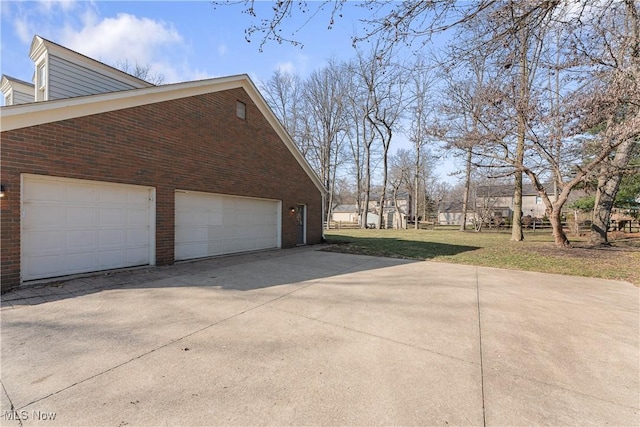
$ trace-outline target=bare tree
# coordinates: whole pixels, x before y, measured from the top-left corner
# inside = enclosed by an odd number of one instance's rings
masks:
[[[306,116],[306,109],[305,100],[303,94],[303,83],[298,75],[284,72],[276,70],[272,76],[264,83],[260,84],[260,88],[267,102],[305,157],[309,157],[312,146],[312,142],[308,133],[308,122],[305,120]]]
[[[368,210],[368,197],[370,193],[371,179],[371,146],[373,142],[373,135],[366,120],[366,94],[361,88],[358,70],[358,62],[352,61],[342,65],[345,78],[346,108],[346,119],[349,124],[346,135],[351,155],[351,164],[356,186],[356,203],[358,220],[361,228],[366,228],[366,218]]]
[[[116,62],[115,67],[142,80],[146,81],[155,85],[161,85],[165,81],[164,75],[152,72],[152,67],[150,64],[142,65],[137,62],[135,64],[131,64],[127,59]]]
[[[630,91],[635,91],[636,96],[640,88],[638,81],[640,74],[640,9],[637,3],[632,0],[625,0],[623,10],[621,5],[615,5],[620,13],[624,12],[623,25],[610,25],[617,23],[615,18],[605,21],[603,26],[597,27],[608,48],[604,51],[607,61],[601,75],[608,83],[605,97],[598,99],[593,105],[600,113],[604,113],[601,118],[608,128],[627,124],[639,115],[640,105],[638,99],[628,98]],[[639,142],[637,134],[623,141],[616,150],[612,159],[603,163],[598,181],[592,221],[590,240],[593,245],[608,245],[607,231],[612,209],[624,172]]]
[[[415,174],[414,168],[415,166],[415,153],[405,149],[398,149],[394,155],[390,156],[389,162],[390,166],[389,175],[389,185],[393,201],[394,213],[394,228],[406,228],[406,222],[401,222],[401,212],[399,204],[399,194],[411,194],[413,189]],[[407,204],[407,209],[414,209],[415,204]],[[409,215],[409,210],[405,214]]]
[[[419,230],[418,211],[420,181],[424,166],[424,157],[423,152],[430,139],[430,137],[436,133],[433,128],[433,124],[435,119],[435,101],[432,93],[434,84],[434,78],[431,72],[426,66],[424,59],[420,58],[413,65],[411,71],[408,71],[411,76],[408,91],[410,95],[409,106],[410,121],[408,137],[413,146],[414,153],[413,176],[411,188],[412,192],[412,201],[411,212],[414,217],[414,228]]]
[[[305,102],[307,106],[308,116],[314,131],[310,134],[313,143],[310,157],[315,160],[315,164],[322,180],[329,192],[325,208],[326,218],[331,218],[334,189],[338,165],[343,161],[343,144],[346,134],[346,126],[345,119],[347,103],[346,86],[339,66],[331,60],[323,69],[313,72],[305,83],[304,88]]]
[[[359,64],[365,66],[358,69],[362,72],[360,77],[367,92],[367,111],[366,118],[378,137],[382,147],[382,181],[380,199],[380,206],[384,205],[388,175],[388,159],[389,151],[394,134],[398,130],[403,112],[403,90],[405,89],[406,81],[400,66],[392,61],[390,56],[382,57],[379,53],[381,45],[376,43],[370,53],[369,57]],[[380,229],[382,225],[382,215],[379,215],[376,228]]]
[[[361,228],[368,228],[368,213],[371,194],[373,165],[376,137],[376,133],[369,117],[374,112],[375,97],[370,89],[373,79],[371,75],[371,63],[372,59],[359,50],[355,59],[348,64],[347,68],[352,78],[352,84],[349,98],[351,105],[351,112],[352,122],[357,124],[355,128],[357,132],[358,143],[362,150],[362,188],[362,197],[360,210]]]
[[[445,122],[438,125],[442,138],[447,142],[447,146],[455,151],[461,151],[464,158],[464,185],[462,195],[462,212],[459,231],[465,231],[468,212],[470,208],[471,176],[474,170],[473,155],[473,147],[482,143],[479,128],[479,119],[485,100],[482,95],[488,57],[488,53],[476,50],[477,55],[468,55],[465,48],[461,53],[456,47],[449,54],[449,61],[456,57],[456,62],[463,70],[444,67],[443,78],[446,85],[445,90],[445,96],[440,107],[442,115],[438,119]]]
[[[371,11],[371,18],[362,21],[363,35],[354,38],[354,42],[366,40],[376,44],[374,62],[359,60],[356,70],[368,93],[363,97],[362,110],[382,149],[382,171],[386,172],[386,157],[390,140],[397,130],[397,122],[386,119],[389,109],[379,108],[387,94],[386,84],[377,83],[365,65],[388,62],[399,42],[409,46],[428,42],[434,33],[454,28],[465,30],[480,25],[485,30],[475,43],[467,42],[467,51],[471,56],[482,46],[489,47],[481,53],[489,60],[491,74],[484,77],[479,99],[483,107],[470,113],[478,128],[476,141],[482,141],[473,152],[476,166],[484,167],[493,176],[514,176],[514,210],[512,240],[521,240],[521,190],[523,173],[533,184],[543,201],[553,229],[556,246],[570,246],[562,228],[561,213],[571,191],[578,185],[599,175],[603,178],[616,180],[617,172],[624,163],[625,143],[634,144],[640,133],[638,73],[638,5],[634,0],[603,0],[596,2],[565,2],[558,0],[534,0],[526,2],[485,0],[474,2],[459,2],[455,0],[435,0],[420,2],[399,2],[367,0],[360,4]],[[279,34],[284,22],[295,13],[325,8],[330,12],[329,28],[346,9],[344,0],[331,0],[314,3],[286,0],[274,3],[260,23],[249,26],[248,34],[263,33],[263,40],[291,41]],[[365,181],[370,183],[372,139],[363,145],[368,164]],[[259,17],[253,0],[237,1],[251,17]],[[556,85],[545,84],[543,77],[556,80]],[[553,188],[546,188],[545,182],[553,181]],[[568,82],[561,90],[560,82]]]

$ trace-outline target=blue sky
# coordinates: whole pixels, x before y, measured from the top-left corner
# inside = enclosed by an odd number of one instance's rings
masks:
[[[342,18],[337,17],[332,30],[327,29],[330,15],[330,10],[321,11],[309,21],[309,14],[297,14],[282,28],[286,36],[295,31],[294,38],[304,44],[302,48],[288,44],[266,43],[261,53],[259,47],[262,36],[255,34],[249,44],[245,38],[245,30],[252,22],[247,14],[242,13],[243,6],[214,6],[208,1],[10,1],[0,0],[1,16],[1,39],[0,72],[30,82],[33,74],[33,63],[28,57],[31,40],[35,34],[111,65],[126,61],[131,64],[150,65],[153,73],[164,75],[164,83],[168,83],[247,73],[257,85],[266,80],[278,69],[306,77],[314,70],[322,67],[330,56],[339,60],[347,60],[353,57],[352,36],[363,31],[358,19],[369,17],[369,12],[352,4],[345,4]],[[441,162],[439,169],[440,177],[452,183],[456,180],[445,175],[454,168],[450,162]],[[269,17],[270,1],[256,1],[259,17]],[[405,138],[399,138],[396,148],[409,148]]]
[[[245,73],[249,74],[254,80],[267,80],[277,68],[304,76],[323,65],[327,58],[348,59],[354,54],[350,39],[358,25],[354,16],[364,16],[365,11],[351,5],[344,6],[349,10],[331,31],[327,29],[329,12],[321,13],[305,25],[306,15],[297,16],[286,25],[285,31],[290,32],[302,27],[295,37],[305,44],[303,48],[269,42],[259,51],[260,36],[256,34],[250,44],[245,39],[245,29],[251,21],[248,15],[241,13],[242,6],[214,6],[208,1],[179,2],[167,1],[143,1],[131,2],[109,1],[94,2],[86,1],[1,1],[2,27],[1,31],[2,55],[2,73],[30,81],[34,66],[28,57],[30,42],[36,34],[111,65],[126,61],[132,64],[151,65],[153,71],[164,75],[166,83]],[[256,2],[259,8],[266,10],[270,7],[270,2]]]

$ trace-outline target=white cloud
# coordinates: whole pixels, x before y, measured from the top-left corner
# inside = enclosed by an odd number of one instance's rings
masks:
[[[112,64],[125,59],[133,63],[146,64],[153,61],[162,50],[171,45],[182,43],[182,37],[172,25],[146,18],[141,18],[128,14],[121,13],[114,18],[105,18],[98,22],[90,14],[83,17],[85,26],[78,31],[68,27],[64,30],[60,40],[60,44],[93,58]]]
[[[77,3],[75,0],[39,0],[37,3],[40,8],[46,13],[50,13],[53,9],[57,8],[61,8],[63,10],[68,11],[76,7]]]
[[[281,62],[277,63],[275,69],[281,72],[282,73],[290,74],[294,74],[295,72],[295,67],[293,63],[294,62],[288,61],[286,62]]]
[[[27,44],[31,42],[33,38],[34,33],[29,23],[26,19],[22,18],[16,18],[14,21],[14,25],[16,33],[21,42]]]
[[[151,74],[163,75],[165,84],[210,76],[207,72],[192,68],[189,64],[188,54],[192,51],[188,43],[172,23],[128,13],[120,13],[114,16],[101,16],[98,2],[77,1],[66,1],[16,2],[10,7],[3,4],[3,24],[11,15],[15,37],[28,48],[35,33],[96,60],[114,66],[119,63],[127,63],[132,65],[151,66]],[[227,50],[226,45],[220,45],[225,54]]]
[[[302,54],[296,54],[292,59],[287,61],[279,62],[275,65],[274,69],[279,71],[283,73],[296,74],[303,76],[307,75],[310,72],[309,67],[310,57],[306,55]],[[320,61],[319,64],[323,64]]]
[[[226,45],[227,44],[220,44],[217,49],[218,53],[220,56],[224,56],[227,53],[228,49]]]

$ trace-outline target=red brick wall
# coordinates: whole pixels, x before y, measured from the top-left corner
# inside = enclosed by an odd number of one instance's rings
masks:
[[[235,89],[222,92],[203,95],[4,132],[0,136],[2,145],[0,179],[6,190],[6,197],[1,203],[1,283],[3,291],[20,284],[20,174],[24,173],[152,186],[156,188],[156,261],[158,265],[172,264],[174,259],[174,189],[180,189],[282,200],[282,247],[295,246],[297,237],[295,218],[288,210],[292,206],[305,203],[308,207],[307,243],[319,243],[322,234],[320,193],[243,89]],[[236,103],[239,99],[246,104],[246,121],[236,117]]]

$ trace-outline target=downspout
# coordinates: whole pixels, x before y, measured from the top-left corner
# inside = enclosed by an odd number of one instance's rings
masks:
[[[326,242],[325,233],[325,219],[326,213],[324,208],[326,201],[326,194],[323,190],[321,198],[322,196],[321,223],[321,228],[322,232],[321,239],[321,243],[322,243]]]

